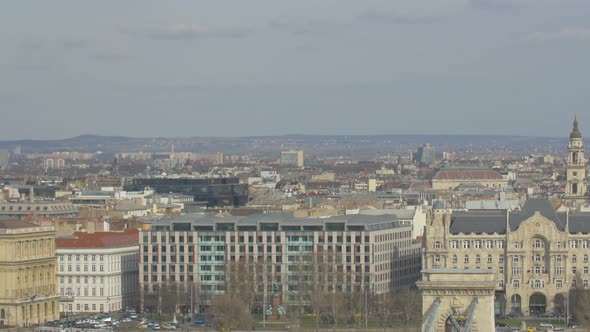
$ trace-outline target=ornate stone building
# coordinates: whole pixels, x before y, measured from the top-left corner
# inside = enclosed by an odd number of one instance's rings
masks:
[[[590,281],[590,214],[577,212],[573,213],[555,213],[551,204],[547,199],[529,198],[519,212],[494,211],[452,212],[438,206],[433,211],[433,215],[426,227],[424,269],[475,269],[488,270],[494,273],[497,284],[495,295],[495,313],[519,312],[526,315],[548,311],[562,312],[568,289],[575,285],[576,275],[586,288]]]
[[[7,221],[0,221],[0,326],[29,326],[59,319],[59,296],[57,292],[56,274],[55,233],[53,226],[40,226],[22,221],[13,220]]]

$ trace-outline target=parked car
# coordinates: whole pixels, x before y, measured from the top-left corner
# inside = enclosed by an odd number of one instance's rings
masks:
[[[538,325],[541,327],[553,329],[553,325],[549,323],[543,322]]]

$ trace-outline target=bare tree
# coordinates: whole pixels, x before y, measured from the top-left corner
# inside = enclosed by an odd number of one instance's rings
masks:
[[[260,298],[259,293],[263,291],[261,286],[265,285],[264,270],[264,263],[257,260],[250,260],[240,259],[242,260],[230,262],[226,265],[225,274],[225,293],[234,298],[239,298],[247,307],[249,312],[252,312],[253,308],[257,305],[257,302]]]
[[[219,331],[231,331],[239,329],[242,330],[251,330],[253,324],[251,315],[245,303],[239,298],[238,298],[226,294],[222,295],[217,295],[213,297],[211,303],[208,308],[206,314],[207,320]]]
[[[413,321],[419,321],[421,318],[422,303],[421,296],[418,290],[414,289],[403,289],[395,292],[394,305],[395,311],[399,312],[400,314],[401,321],[406,325]]]
[[[575,286],[570,289],[569,296],[570,306],[571,313],[576,320],[579,321],[585,320],[587,316],[590,311],[590,290],[584,287],[583,279],[579,271],[575,278]]]
[[[160,312],[167,315],[175,314],[179,298],[177,285],[173,283],[169,283],[171,284],[166,284],[161,286],[160,293],[160,304],[161,302]]]

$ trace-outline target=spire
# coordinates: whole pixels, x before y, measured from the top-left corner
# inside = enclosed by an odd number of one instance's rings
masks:
[[[582,136],[579,130],[578,126],[577,115],[575,115],[573,125],[573,129],[570,135],[570,139],[577,138],[582,138]]]

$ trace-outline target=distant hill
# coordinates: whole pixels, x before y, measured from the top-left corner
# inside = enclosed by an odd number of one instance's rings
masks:
[[[560,155],[565,153],[567,146],[567,138],[512,136],[446,135],[297,135],[278,136],[165,138],[138,138],[119,136],[84,135],[60,140],[30,140],[0,141],[0,149],[12,149],[16,146],[21,146],[22,153],[45,153],[57,151],[101,152],[111,155],[116,152],[143,152],[170,151],[172,144],[178,152],[182,151],[204,153],[214,153],[219,151],[229,154],[250,154],[254,156],[263,156],[276,157],[280,150],[295,149],[304,149],[306,155],[369,157],[385,154],[405,154],[424,143],[431,143],[439,154],[444,151],[465,154],[513,154]]]

